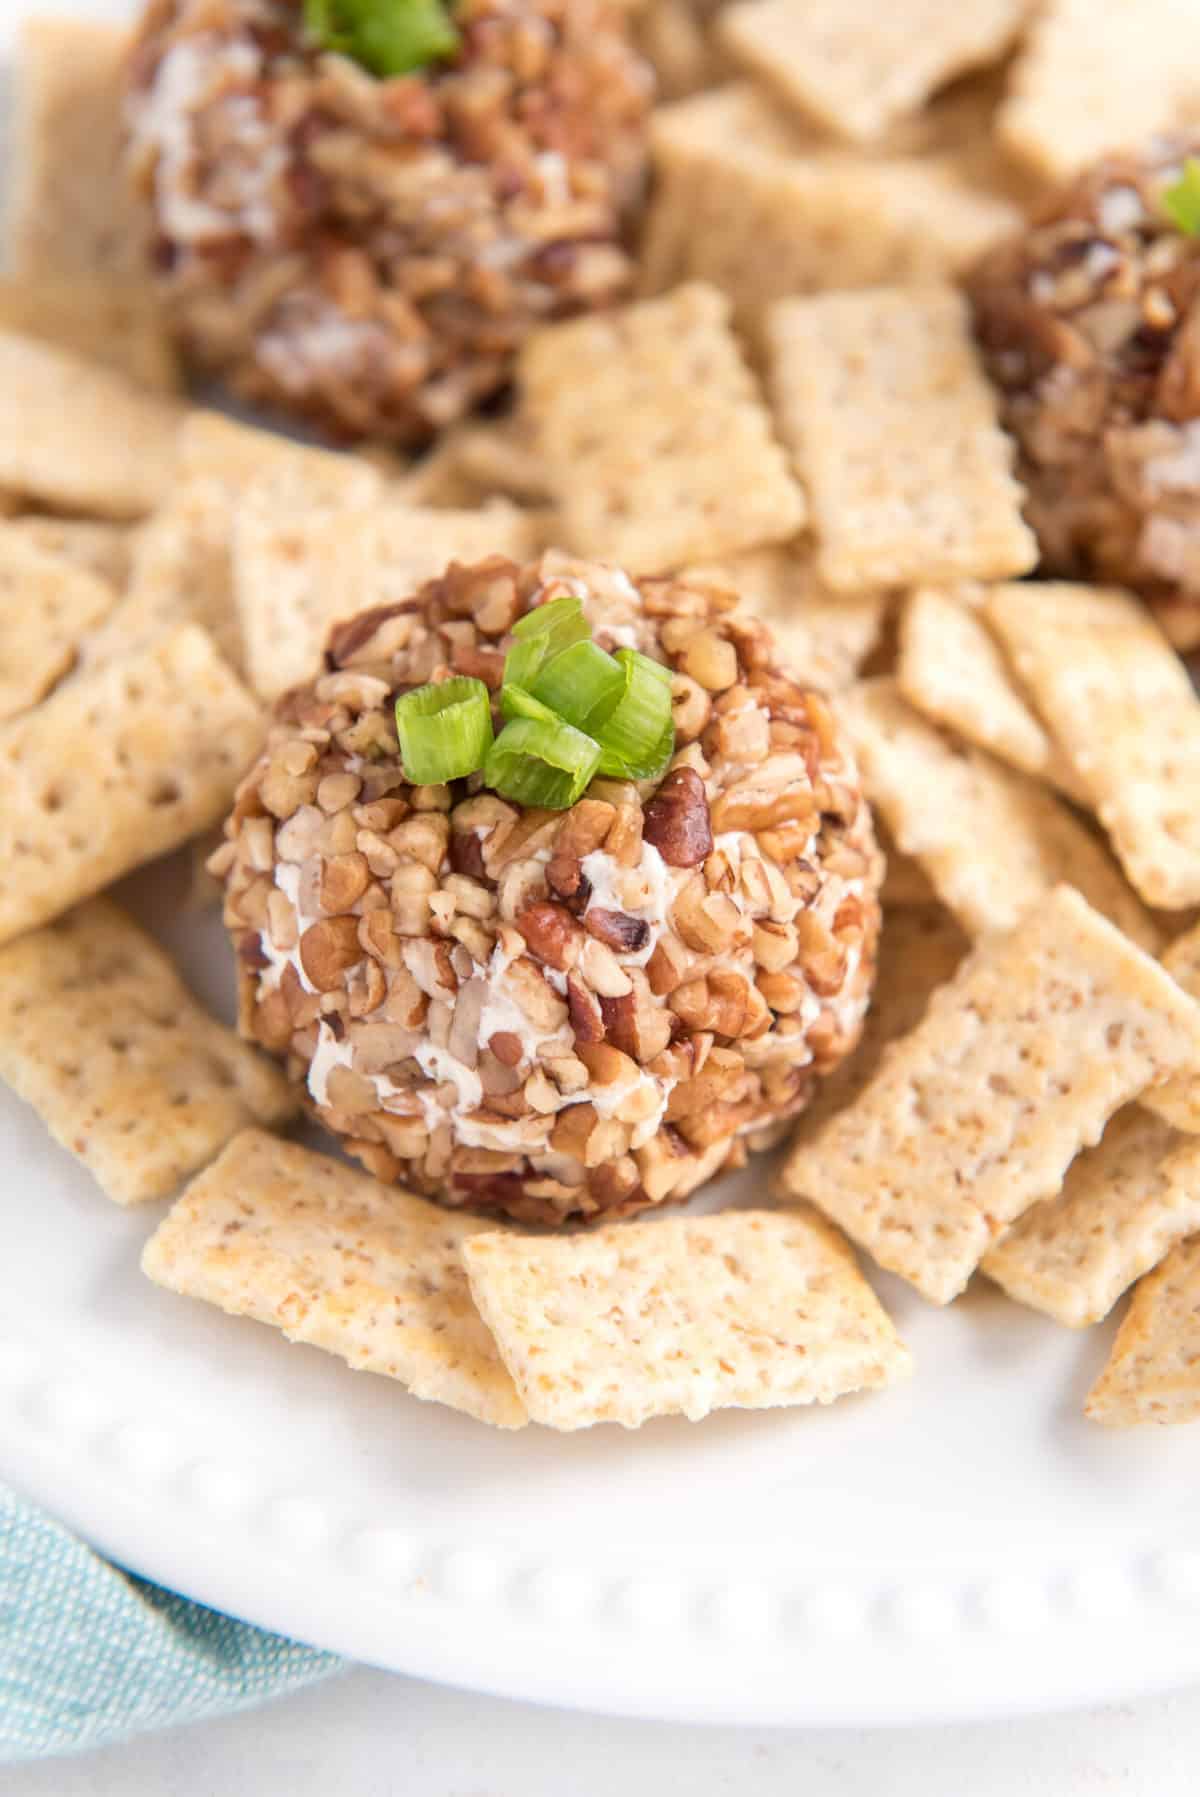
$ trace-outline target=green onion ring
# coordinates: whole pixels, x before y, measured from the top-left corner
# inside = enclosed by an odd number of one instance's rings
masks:
[[[473,773],[482,766],[494,742],[489,688],[479,679],[456,676],[442,682],[426,684],[397,698],[395,706],[396,729],[405,776],[415,786],[437,785]]]
[[[563,721],[521,716],[506,724],[490,749],[483,769],[484,784],[521,806],[557,810],[568,809],[581,796],[595,774],[600,760],[599,744]]]

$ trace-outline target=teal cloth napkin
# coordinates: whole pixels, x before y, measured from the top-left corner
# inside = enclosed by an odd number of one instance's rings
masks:
[[[241,1710],[307,1686],[342,1669],[340,1660],[208,1610],[120,1571],[6,1489],[0,1488],[0,1762],[68,1754],[114,1743],[146,1731]]]

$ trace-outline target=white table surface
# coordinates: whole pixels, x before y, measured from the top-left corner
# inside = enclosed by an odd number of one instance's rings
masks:
[[[1119,1708],[1003,1724],[853,1734],[691,1728],[547,1711],[440,1688],[357,1668],[338,1680],[238,1718],[176,1730],[74,1760],[0,1769],[2,1797],[331,1797],[545,1797],[656,1797],[665,1789],[694,1797],[986,1797],[1085,1797],[1112,1792],[1140,1797],[1194,1797],[1200,1760],[1200,1691]]]

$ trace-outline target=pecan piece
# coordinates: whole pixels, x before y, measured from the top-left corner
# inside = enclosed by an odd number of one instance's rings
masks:
[[[600,1003],[594,994],[576,976],[570,975],[567,984],[567,1000],[571,1027],[578,1042],[597,1043],[603,1040],[605,1033],[605,1023]]]
[[[527,943],[532,954],[544,963],[562,972],[568,971],[578,961],[583,932],[578,923],[564,907],[548,902],[536,902],[525,907],[516,918],[516,926]]]
[[[320,991],[331,991],[342,985],[344,973],[362,959],[363,953],[358,934],[359,919],[354,916],[335,916],[315,922],[304,932],[299,945],[300,963],[309,982]]]
[[[700,865],[713,850],[713,835],[708,803],[703,781],[695,769],[686,766],[672,769],[644,808],[643,838],[657,849],[666,863],[679,868]]]
[[[591,907],[586,913],[583,920],[586,929],[608,947],[619,952],[636,953],[645,947],[650,938],[650,926],[645,920],[636,918],[625,912],[609,910],[601,907]]]

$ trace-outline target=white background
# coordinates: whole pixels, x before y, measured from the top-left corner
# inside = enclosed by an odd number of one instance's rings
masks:
[[[163,1734],[89,1756],[0,1771],[3,1797],[615,1797],[836,1797],[1089,1797],[1106,1792],[1142,1797],[1195,1797],[1200,1763],[1200,1691],[1113,1709],[1004,1724],[868,1733],[704,1729],[586,1717],[454,1692],[358,1668],[339,1680],[246,1715]]]

